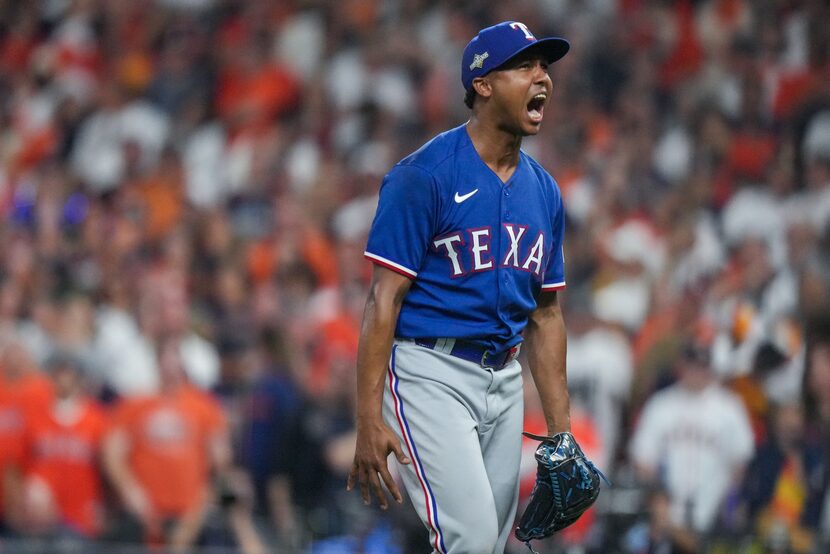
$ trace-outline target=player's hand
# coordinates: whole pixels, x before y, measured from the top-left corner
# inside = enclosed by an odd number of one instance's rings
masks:
[[[388,469],[387,460],[389,452],[394,452],[397,459],[402,465],[411,463],[410,459],[406,456],[396,435],[382,420],[374,420],[369,422],[358,422],[355,456],[347,482],[347,490],[351,490],[358,482],[364,504],[369,505],[371,501],[370,490],[376,496],[380,507],[385,510],[388,506],[386,496],[380,484],[381,479],[398,504],[402,502],[402,496]]]

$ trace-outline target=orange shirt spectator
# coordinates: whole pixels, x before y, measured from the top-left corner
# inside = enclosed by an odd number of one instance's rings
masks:
[[[112,419],[112,431],[121,430],[127,438],[128,464],[137,481],[144,490],[154,515],[160,519],[181,517],[204,501],[210,477],[209,444],[212,437],[225,431],[226,421],[217,403],[205,394],[186,384],[171,393],[150,397],[125,400],[117,407]]]
[[[343,381],[343,372],[350,370],[356,360],[360,324],[346,314],[341,314],[317,326],[316,333],[320,340],[315,341],[311,355],[307,386],[309,392],[315,396],[322,394],[332,386],[331,380]]]
[[[105,418],[101,409],[93,402],[83,399],[78,401],[74,414],[65,418],[59,416],[59,408],[56,404],[52,409],[33,411],[27,421],[25,463],[27,485],[36,481],[48,488],[58,519],[62,525],[86,536],[97,536],[101,530],[102,518],[102,496],[98,460],[99,447],[105,426]]]
[[[310,225],[305,225],[294,240],[288,240],[283,236],[276,239],[270,237],[251,244],[246,253],[246,265],[251,279],[256,283],[262,283],[266,282],[279,272],[280,268],[287,265],[286,259],[291,260],[295,255],[313,271],[320,287],[332,286],[336,285],[339,279],[339,270],[337,265],[335,249],[332,244],[320,230]]]
[[[0,476],[0,520],[7,515],[7,503],[10,491],[7,489],[10,473],[22,466],[24,451],[24,434],[26,417],[30,413],[47,410],[52,397],[52,390],[50,381],[38,373],[30,372],[11,379],[4,370],[0,370]]]
[[[184,197],[180,182],[175,177],[167,176],[156,176],[147,179],[138,184],[136,191],[144,211],[144,218],[145,232],[148,240],[160,240],[166,237],[182,219],[184,208]]]
[[[267,120],[290,109],[299,99],[299,87],[295,77],[281,66],[266,64],[260,66],[255,63],[250,63],[241,71],[237,66],[220,74],[218,92],[216,100],[218,112],[224,117],[232,120],[249,122],[253,126],[256,121]]]

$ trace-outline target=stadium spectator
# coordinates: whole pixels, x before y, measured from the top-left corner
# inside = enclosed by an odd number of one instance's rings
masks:
[[[177,341],[161,342],[158,351],[160,390],[156,395],[122,400],[115,408],[110,427],[104,439],[104,467],[126,511],[132,519],[133,527],[123,531],[119,538],[143,541],[150,544],[166,544],[182,549],[198,543],[205,517],[213,496],[212,475],[228,468],[230,453],[225,418],[214,400],[188,383],[182,365]]]
[[[826,460],[830,459],[830,407],[830,324],[824,314],[808,321],[807,330],[807,356],[804,377],[804,386],[802,390],[806,424],[805,434],[811,441],[823,446],[824,472],[824,487],[828,489],[827,483],[830,482],[830,473],[827,469]],[[820,509],[819,532],[817,542],[825,546],[830,545],[830,493],[826,489],[824,499]],[[806,517],[816,517],[817,514],[811,513]]]
[[[0,482],[0,519],[4,533],[22,528],[24,523],[22,487],[26,448],[25,435],[27,423],[33,414],[48,413],[53,394],[51,384],[40,372],[33,362],[26,347],[13,331],[5,329],[0,336],[0,471],[2,475]]]
[[[747,468],[741,495],[746,505],[750,525],[765,543],[773,533],[785,533],[793,552],[810,552],[814,546],[813,537],[819,525],[827,486],[824,467],[826,463],[821,443],[806,434],[803,410],[799,404],[777,405],[772,412],[772,421],[769,439],[761,445]]]
[[[698,551],[700,544],[698,537],[685,526],[677,523],[671,518],[671,497],[665,489],[657,485],[648,490],[646,502],[648,517],[647,521],[634,525],[627,531],[623,540],[624,551],[631,554],[644,554],[654,552],[671,552],[681,554],[692,553]]]
[[[23,514],[24,528],[27,533],[57,537],[64,535],[88,538],[99,537],[104,525],[104,502],[100,463],[100,448],[105,426],[105,412],[85,394],[83,370],[78,360],[69,354],[57,352],[45,363],[53,384],[54,397],[46,410],[31,410],[26,425],[24,448]]]
[[[655,483],[665,487],[670,499],[670,517],[673,524],[700,534],[712,531],[716,526],[721,504],[740,481],[744,468],[754,452],[754,440],[745,409],[740,400],[717,382],[711,369],[707,351],[697,345],[689,344],[684,348],[678,363],[678,383],[656,393],[646,402],[629,446],[629,453],[642,479],[647,483]]]
[[[295,495],[293,475],[298,444],[298,422],[302,401],[302,393],[289,377],[286,341],[277,331],[264,331],[259,340],[252,338],[245,342],[224,344],[222,354],[227,364],[224,371],[225,379],[217,391],[231,423],[230,431],[236,461],[244,470],[251,487],[254,513],[268,524],[277,542],[287,548],[297,548],[303,533],[294,500]]]

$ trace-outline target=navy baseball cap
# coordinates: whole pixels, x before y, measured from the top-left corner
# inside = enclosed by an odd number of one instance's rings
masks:
[[[469,90],[475,78],[481,77],[494,70],[515,56],[530,48],[536,48],[545,55],[549,63],[559,60],[569,51],[570,45],[565,39],[554,37],[537,39],[524,23],[508,21],[481,30],[466,46],[462,57],[461,78],[465,90]]]

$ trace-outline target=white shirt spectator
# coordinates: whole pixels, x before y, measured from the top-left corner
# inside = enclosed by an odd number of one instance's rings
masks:
[[[645,277],[653,277],[659,274],[665,264],[666,258],[665,245],[663,240],[654,230],[650,224],[637,219],[631,218],[608,234],[604,239],[603,246],[611,257],[621,263],[639,263],[647,273]]]
[[[210,390],[218,383],[220,375],[220,357],[213,344],[196,334],[191,332],[182,339],[179,349],[184,369],[190,382],[200,388]]]
[[[365,91],[368,78],[366,66],[361,53],[355,49],[349,49],[340,52],[333,56],[327,64],[325,85],[327,94],[338,109],[344,111],[355,108],[365,99]]]
[[[298,193],[306,193],[312,188],[319,176],[323,160],[323,155],[317,141],[310,137],[306,137],[295,142],[287,149],[285,165],[290,184],[292,190]]]
[[[184,169],[187,195],[188,199],[195,207],[208,209],[214,208],[224,201],[229,191],[229,186],[226,179],[225,160],[226,137],[223,127],[218,123],[209,123],[198,128],[193,134],[189,136],[184,146],[182,158]]]
[[[821,235],[830,223],[830,182],[824,186],[799,192],[789,197],[783,204],[783,210],[788,225],[799,224],[806,224],[812,227],[817,235]]]
[[[672,500],[671,513],[674,522],[704,532],[710,529],[715,521],[721,504],[733,484],[733,479],[753,455],[754,448],[753,435],[744,406],[736,396],[716,383],[696,392],[677,384],[655,394],[647,401],[630,445],[630,457],[639,466],[660,473]]]
[[[696,223],[694,244],[677,262],[673,270],[671,283],[675,290],[681,291],[705,277],[711,276],[721,270],[725,264],[726,258],[724,246],[718,235],[713,218],[707,212],[701,211]]]
[[[830,157],[830,110],[824,110],[812,117],[807,127],[803,141],[803,151],[806,158],[823,157]]]
[[[785,255],[785,247],[784,234],[786,221],[783,205],[768,190],[761,188],[744,188],[734,194],[723,210],[721,217],[723,234],[727,245],[732,246],[740,244],[744,240],[754,238],[761,238],[767,241],[770,246],[773,264],[777,266],[781,264]]]
[[[335,212],[332,222],[332,226],[336,237],[341,240],[360,240],[368,235],[378,202],[378,196],[375,195],[357,197],[342,206]]]
[[[94,369],[99,375],[102,381],[106,383],[121,396],[135,396],[153,393],[158,390],[159,379],[154,350],[150,341],[142,335],[134,318],[124,311],[110,307],[105,307],[99,310],[96,321],[97,332],[94,348]]]
[[[692,137],[686,128],[680,125],[675,125],[664,132],[659,139],[652,156],[652,163],[655,169],[660,176],[673,184],[678,184],[688,177],[691,167],[694,145]]]
[[[308,10],[296,14],[287,19],[275,35],[274,51],[277,58],[282,64],[286,64],[294,74],[299,76],[306,82],[311,81],[318,72],[325,52],[325,23],[321,14],[312,10]]]
[[[131,315],[120,310],[109,307],[105,307],[99,310],[97,317],[97,330],[93,356],[93,369],[101,379],[121,396],[133,396],[150,394],[156,391],[159,385],[157,358],[154,346],[141,332],[135,320]],[[220,359],[214,346],[196,334],[191,332],[182,339],[179,347],[184,369],[190,382],[199,387],[208,390],[219,381]]]
[[[765,288],[758,299],[751,301],[748,297],[734,296],[720,300],[717,305],[713,306],[719,326],[719,331],[714,340],[712,351],[712,365],[716,372],[723,377],[733,377],[747,374],[752,370],[758,348],[765,342],[772,342],[785,354],[796,354],[788,351],[787,340],[781,338],[780,328],[785,319],[793,315],[797,307],[798,298],[797,277],[790,269],[784,269],[776,274]],[[732,331],[739,310],[743,310],[750,314],[748,328],[745,334],[740,340],[736,340]]]
[[[620,278],[597,290],[593,298],[593,310],[596,316],[605,321],[617,323],[634,333],[642,325],[648,314],[651,296],[649,280],[642,276]]]
[[[129,142],[134,142],[139,146],[141,154],[140,162],[142,167],[151,167],[156,163],[169,135],[169,120],[165,114],[147,102],[140,99],[117,109],[101,110],[89,117],[81,127],[72,155],[72,167],[84,181],[95,190],[103,192],[118,187],[124,177],[125,165],[123,146]]]

